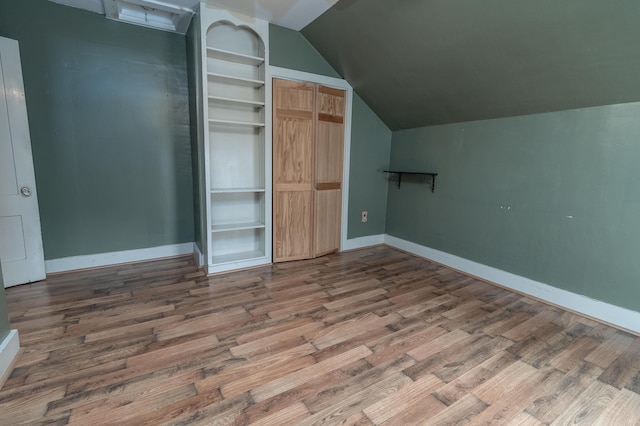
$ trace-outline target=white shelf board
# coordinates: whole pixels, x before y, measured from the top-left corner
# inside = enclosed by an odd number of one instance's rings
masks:
[[[247,251],[249,252],[244,252],[228,254],[226,255],[212,256],[212,264],[219,264],[235,262],[253,259],[264,258],[266,254],[262,251]]]
[[[216,102],[223,103],[230,103],[235,104],[248,105],[256,107],[264,107],[266,102],[260,101],[254,101],[241,99],[237,99],[217,96],[208,96],[208,99]]]
[[[231,120],[209,119],[209,123],[216,125],[240,126],[253,127],[259,128],[260,127],[264,127],[266,123],[252,122],[247,122]]]
[[[227,50],[216,48],[211,47],[207,47],[207,53],[210,57],[223,60],[228,61],[252,65],[259,65],[264,63],[264,58],[258,56],[248,55]]]
[[[217,194],[236,193],[264,193],[266,189],[262,188],[215,188],[211,190],[212,195],[213,194]]]
[[[265,228],[265,224],[260,222],[251,222],[247,223],[239,223],[220,225],[212,225],[211,229],[212,233],[235,231],[241,230],[260,229]]]
[[[265,84],[264,80],[251,79],[240,77],[223,74],[208,72],[207,74],[208,78],[215,80],[219,80],[231,82],[237,84],[249,86],[254,87],[260,87]]]

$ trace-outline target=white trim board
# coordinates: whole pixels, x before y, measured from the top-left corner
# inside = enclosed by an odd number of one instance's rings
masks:
[[[315,83],[344,90],[346,90],[346,106],[345,115],[343,168],[342,191],[341,233],[340,250],[345,250],[347,246],[348,208],[350,157],[353,95],[353,90],[349,83],[345,80],[328,76],[273,66],[269,66],[268,79],[276,78]],[[271,123],[272,117],[268,117],[267,119]]]
[[[193,253],[194,259],[199,268],[205,268],[208,266],[205,262],[205,257],[203,253],[200,250],[197,243],[195,241],[193,244]]]
[[[47,274],[83,269],[114,265],[184,255],[194,253],[194,243],[190,242],[181,244],[169,245],[148,248],[77,256],[49,260],[45,261],[45,266]]]
[[[18,330],[10,330],[9,334],[0,343],[0,387],[1,389],[11,370],[19,352],[20,348]]]
[[[379,235],[364,236],[346,240],[342,247],[343,250],[353,250],[373,246],[384,244],[385,236],[384,234],[377,234]]]
[[[447,253],[389,235],[385,235],[384,242],[388,245],[450,267],[468,274],[474,276],[566,309],[635,333],[640,335],[640,312],[634,311],[564,290],[514,274]]]

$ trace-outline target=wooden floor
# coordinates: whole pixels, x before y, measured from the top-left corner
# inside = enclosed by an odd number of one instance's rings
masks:
[[[279,425],[291,424],[428,425],[479,424],[640,425],[640,338],[383,246],[305,261],[288,263],[208,278],[187,257],[53,276],[47,282],[11,288],[7,292],[12,327],[18,329],[24,351],[0,393],[0,424],[156,425],[161,424],[207,425],[244,424]]]

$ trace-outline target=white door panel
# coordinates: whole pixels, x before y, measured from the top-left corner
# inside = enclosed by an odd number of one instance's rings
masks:
[[[18,46],[16,41],[0,37],[0,255],[5,287],[45,279],[45,273],[40,222],[26,106]]]

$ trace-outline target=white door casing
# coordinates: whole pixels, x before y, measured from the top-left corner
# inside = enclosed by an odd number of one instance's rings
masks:
[[[5,287],[41,280],[46,276],[45,269],[39,212],[26,105],[18,42],[14,40],[0,37],[0,255]]]

